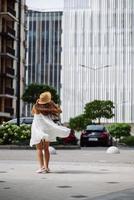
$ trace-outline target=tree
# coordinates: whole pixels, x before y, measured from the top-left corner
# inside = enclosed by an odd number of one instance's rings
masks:
[[[113,111],[114,107],[113,102],[109,100],[95,100],[86,104],[84,109],[84,113],[86,116],[86,118],[90,118],[90,119],[94,120],[98,119],[98,123],[100,124],[100,119],[103,118],[109,119],[113,117],[114,115]]]
[[[55,103],[60,104],[60,99],[59,95],[58,95],[56,90],[52,87],[47,85],[42,84],[38,84],[34,83],[29,85],[28,86],[27,88],[26,88],[22,97],[22,100],[27,103],[31,103],[34,104],[39,96],[42,92],[49,91],[51,93],[52,97],[52,99]]]
[[[117,139],[120,139],[122,137],[126,137],[130,136],[131,126],[129,124],[125,123],[117,123],[113,124],[109,126],[108,125],[108,129],[111,135]]]
[[[71,129],[74,129],[78,131],[83,130],[85,129],[87,125],[91,124],[91,120],[86,118],[84,114],[82,114],[73,118],[70,118],[69,125]]]

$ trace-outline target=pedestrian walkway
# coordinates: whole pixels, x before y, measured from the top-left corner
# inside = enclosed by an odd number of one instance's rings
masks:
[[[120,190],[122,191],[115,192],[105,195],[100,196],[96,198],[88,199],[91,200],[134,200],[134,186],[133,188],[125,190]]]
[[[76,150],[57,150],[57,155],[51,155],[51,160],[50,165],[51,173],[45,174],[37,174],[35,171],[37,170],[38,164],[35,156],[37,151],[33,150],[0,150],[0,200],[31,200],[35,199],[42,200],[71,200],[75,199],[96,200],[133,200],[134,190],[133,186],[134,184],[134,163],[132,155],[134,154],[134,150],[129,149],[125,150],[121,150],[120,154],[113,155],[109,155],[105,153],[107,149],[103,148],[94,149],[96,148]]]
[[[131,189],[134,183],[134,179],[131,179],[132,175],[133,168],[128,166],[124,167],[114,166],[114,167],[107,164],[101,163],[98,167],[98,164],[94,163],[63,162],[51,162],[51,173],[45,174],[36,174],[36,169],[37,165],[35,161],[5,161],[0,162],[0,200],[12,200],[16,199],[21,200],[26,199],[30,200],[34,199],[43,200],[54,200],[56,199],[61,200],[76,199],[99,200],[131,200],[132,194],[134,193],[134,189]]]

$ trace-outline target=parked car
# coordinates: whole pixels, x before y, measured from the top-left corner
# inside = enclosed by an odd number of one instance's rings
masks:
[[[113,140],[112,136],[110,134],[105,126],[101,125],[88,125],[86,128],[86,130],[82,132],[80,139],[80,144],[82,147],[87,146],[97,145],[102,146],[112,146]]]
[[[20,117],[20,124],[30,124],[31,126],[33,119],[33,117]],[[15,124],[17,124],[17,118],[15,118],[13,119],[6,122],[6,123]]]
[[[75,133],[73,129],[72,128],[68,136],[63,138],[57,137],[56,138],[56,139],[58,143],[58,144],[69,145],[69,144],[72,145],[77,145],[78,140],[76,136],[75,137]]]

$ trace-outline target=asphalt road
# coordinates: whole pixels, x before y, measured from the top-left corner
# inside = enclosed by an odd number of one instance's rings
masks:
[[[98,200],[134,200],[134,149],[125,148],[120,150],[120,154],[107,154],[106,151],[107,148],[93,147],[95,148],[85,148],[77,150],[57,150],[55,155],[51,155],[51,160],[50,165],[51,173],[45,174],[36,174],[35,172],[38,167],[38,164],[36,160],[36,150],[0,150],[0,200],[31,200],[35,199],[40,200],[71,200],[75,199]]]

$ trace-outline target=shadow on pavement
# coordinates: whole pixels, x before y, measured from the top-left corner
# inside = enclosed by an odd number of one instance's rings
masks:
[[[60,174],[73,174],[71,175],[76,174],[106,174],[111,172],[105,172],[107,171],[103,172],[89,171],[75,170],[62,170],[58,171],[53,171],[49,173]]]

